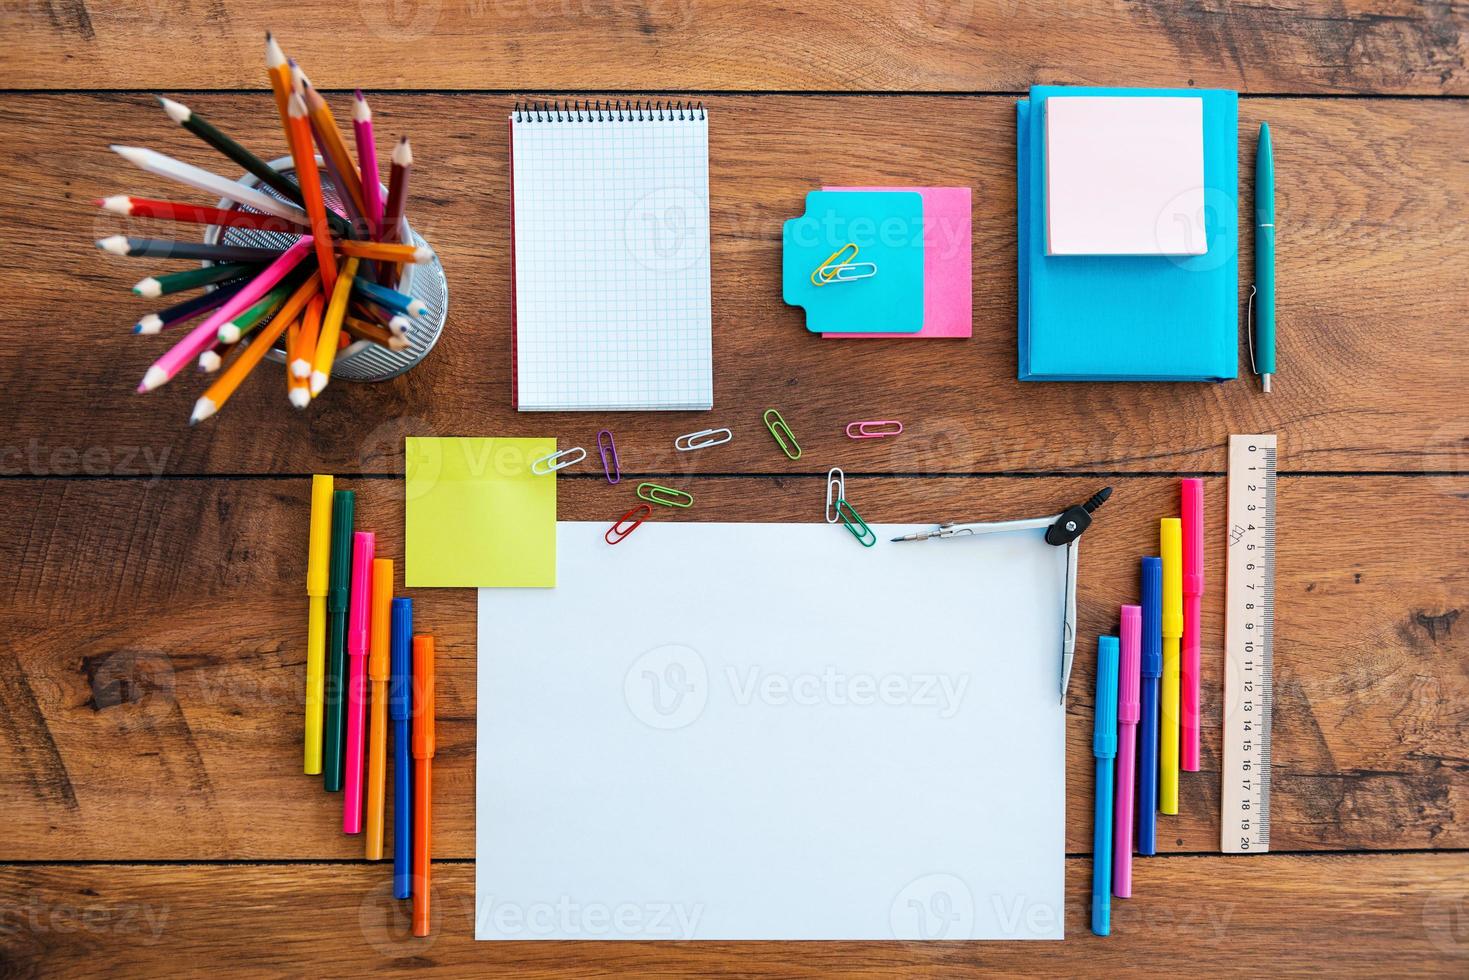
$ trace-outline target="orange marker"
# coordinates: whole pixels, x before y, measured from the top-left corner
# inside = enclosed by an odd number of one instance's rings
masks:
[[[365,856],[368,860],[380,860],[383,856],[383,841],[385,798],[388,689],[390,657],[390,615],[395,563],[389,559],[375,559],[373,566],[372,599],[368,675],[371,685],[371,698],[367,780]]]
[[[432,762],[435,752],[434,713],[434,637],[425,635],[414,636],[413,647],[414,693],[413,698],[413,746],[415,786],[414,801],[414,839],[412,929],[415,936],[423,937],[430,934],[430,879]]]

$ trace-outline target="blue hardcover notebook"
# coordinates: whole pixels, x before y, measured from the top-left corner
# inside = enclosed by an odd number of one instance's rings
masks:
[[[1203,381],[1235,378],[1238,366],[1237,94],[1231,91],[1097,88],[1037,86],[1017,106],[1018,320],[1019,379],[1039,381]],[[1203,99],[1205,209],[1202,217],[1207,247],[1202,255],[1046,255],[1044,106],[1048,98],[1058,96],[1189,96]]]

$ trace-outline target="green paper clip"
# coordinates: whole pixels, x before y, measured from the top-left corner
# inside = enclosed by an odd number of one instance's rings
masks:
[[[765,411],[763,417],[765,423],[780,448],[789,459],[798,460],[802,454],[802,450],[786,422],[777,409],[771,408]]]
[[[638,485],[636,492],[637,497],[648,502],[670,507],[687,508],[692,506],[694,502],[693,495],[685,491],[667,487],[652,483],[645,482]]]
[[[838,500],[836,510],[847,530],[865,547],[872,547],[877,541],[875,534],[847,500],[843,498]]]

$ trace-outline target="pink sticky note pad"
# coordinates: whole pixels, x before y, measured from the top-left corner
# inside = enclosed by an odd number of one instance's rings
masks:
[[[925,278],[924,326],[916,333],[822,333],[823,338],[853,339],[880,338],[967,338],[972,336],[971,252],[972,248],[971,189],[967,187],[823,187],[827,191],[912,191],[922,195],[924,212]]]

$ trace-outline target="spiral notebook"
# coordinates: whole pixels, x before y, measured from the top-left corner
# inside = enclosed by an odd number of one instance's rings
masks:
[[[521,411],[594,410],[708,410],[713,404],[710,280],[707,114],[701,104],[600,102],[520,103],[510,117],[514,286],[513,403]]]

